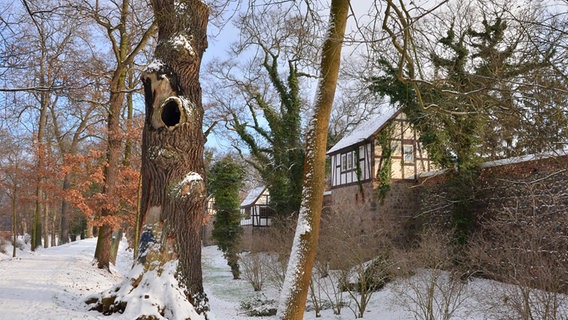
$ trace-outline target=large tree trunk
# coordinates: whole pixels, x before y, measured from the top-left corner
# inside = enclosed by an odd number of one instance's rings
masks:
[[[328,32],[328,37],[325,41],[322,53],[321,68],[321,79],[318,88],[314,115],[308,128],[304,172],[303,198],[297,225],[293,246],[281,295],[279,309],[279,315],[281,319],[303,319],[312,269],[315,261],[319,231],[319,225],[323,201],[323,196],[325,184],[325,166],[327,137],[330,115],[334,99],[340,63],[342,42],[343,42],[349,6],[349,1],[341,0],[333,0],[330,11],[330,26]]]
[[[208,309],[207,300],[203,290],[201,264],[201,223],[206,201],[205,175],[203,153],[205,139],[202,129],[203,112],[199,79],[199,73],[202,55],[207,46],[206,31],[209,9],[201,0],[153,0],[152,5],[159,30],[155,59],[147,68],[143,76],[146,112],[142,146],[142,197],[141,201],[142,231],[138,258],[129,280],[118,289],[110,291],[100,299],[94,308],[106,313],[121,312],[129,318],[150,318],[154,313],[167,314],[170,319],[196,319],[206,317],[205,313]],[[150,303],[157,293],[138,285],[145,282],[145,276],[156,278],[155,271],[166,282],[168,277],[174,278],[176,285],[167,286],[168,296],[177,298],[151,304],[145,309],[139,304]],[[142,302],[137,295],[141,289],[148,298]],[[140,310],[151,311],[151,315],[139,314]],[[131,309],[130,298],[137,299]],[[194,306],[182,305],[184,300]]]
[[[152,4],[159,30],[154,62],[147,70],[143,78],[146,103],[146,118],[143,135],[142,192],[142,213],[145,217],[144,229],[158,220],[167,241],[161,244],[164,250],[173,250],[175,258],[179,258],[180,279],[186,287],[189,300],[197,309],[204,298],[201,268],[201,221],[206,198],[203,152],[205,138],[202,129],[203,110],[202,106],[199,73],[202,56],[207,46],[206,31],[209,9],[203,2],[197,0],[185,1],[186,10],[176,10],[173,0],[153,0]]]

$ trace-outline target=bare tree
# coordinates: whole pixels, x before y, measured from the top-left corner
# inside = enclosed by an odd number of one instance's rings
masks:
[[[564,319],[568,317],[567,310],[561,306],[566,304],[567,280],[567,266],[566,262],[568,243],[566,233],[567,218],[565,213],[566,199],[564,184],[568,176],[568,171],[557,166],[555,170],[546,171],[526,178],[515,178],[512,173],[510,179],[500,179],[501,187],[489,187],[481,192],[491,195],[494,200],[490,202],[485,213],[481,218],[481,227],[471,246],[470,255],[475,269],[486,276],[513,285],[500,287],[492,293],[505,301],[499,308],[505,309],[508,315],[505,319]]]
[[[127,76],[137,56],[145,47],[155,33],[155,23],[151,23],[151,18],[140,14],[143,7],[137,6],[129,0],[106,3],[107,7],[98,1],[82,0],[75,5],[78,11],[91,18],[106,33],[109,46],[112,48],[112,54],[115,64],[110,76],[106,135],[107,135],[107,152],[106,156],[107,164],[104,174],[105,178],[102,193],[109,202],[101,211],[102,223],[99,229],[95,258],[99,268],[109,269],[111,257],[110,253],[113,228],[112,217],[116,214],[117,209],[113,202],[116,196],[123,141],[121,133],[121,111],[124,106],[127,90]]]

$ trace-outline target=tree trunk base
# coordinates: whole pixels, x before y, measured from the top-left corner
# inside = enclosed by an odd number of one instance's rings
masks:
[[[178,260],[162,263],[150,264],[151,270],[145,270],[144,265],[138,264],[133,268],[128,278],[113,288],[102,293],[88,297],[85,301],[91,311],[97,311],[105,315],[119,313],[130,319],[145,320],[161,320],[174,319],[197,320],[208,320],[205,312],[198,313],[186,296],[185,290],[181,288],[176,277]]]

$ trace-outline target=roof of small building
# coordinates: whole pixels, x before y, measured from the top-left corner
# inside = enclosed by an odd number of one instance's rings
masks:
[[[250,191],[245,199],[241,202],[240,206],[242,207],[246,207],[251,205],[255,203],[262,194],[266,188],[265,186],[260,186],[255,188]]]
[[[568,145],[566,148],[557,150],[520,156],[496,160],[487,161],[480,164],[480,168],[488,168],[500,166],[516,164],[524,162],[547,159],[557,157],[568,156]],[[418,174],[418,178],[427,178],[443,174],[449,170],[447,169],[442,169],[438,170],[435,170]]]
[[[327,153],[328,154],[336,153],[338,151],[366,140],[369,138],[382,128],[388,121],[394,117],[399,113],[400,109],[392,108],[388,108],[381,113],[376,115],[372,117],[368,120],[360,124],[356,127],[348,134],[346,135],[331,148]]]

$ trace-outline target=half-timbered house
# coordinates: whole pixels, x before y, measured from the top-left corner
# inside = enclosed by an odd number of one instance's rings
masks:
[[[251,190],[247,196],[242,202],[240,206],[241,214],[242,218],[241,225],[245,226],[249,225],[253,227],[263,227],[270,226],[272,221],[271,220],[272,211],[269,205],[269,193],[267,187],[261,186]]]
[[[419,208],[419,198],[416,193],[417,175],[435,169],[426,152],[419,141],[419,134],[401,110],[397,109],[388,109],[358,126],[332,147],[327,153],[331,161],[330,185],[331,197],[331,208],[337,213],[352,215],[352,222],[360,224],[362,232],[366,232],[381,225],[381,219],[388,217],[398,218],[412,216]]]
[[[419,142],[418,134],[401,110],[391,109],[361,124],[332,147],[327,153],[331,160],[331,188],[335,189],[349,185],[370,182],[378,183],[378,173],[386,165],[390,165],[390,175],[392,180],[415,180],[418,174],[429,171],[433,168],[426,152]]]

